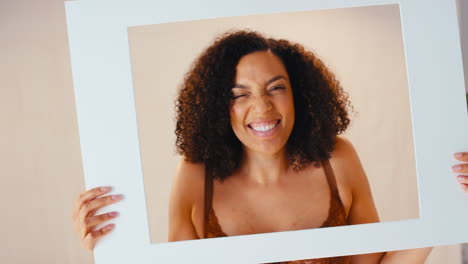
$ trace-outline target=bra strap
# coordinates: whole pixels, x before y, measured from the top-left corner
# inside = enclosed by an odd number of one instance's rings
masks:
[[[204,238],[207,238],[208,227],[209,219],[209,215],[211,210],[213,195],[213,181],[211,171],[205,163],[205,174],[204,205],[204,215],[203,234]]]
[[[337,186],[336,179],[332,168],[329,160],[324,160],[326,161],[322,161],[322,165],[325,172],[326,176],[329,186],[332,196],[333,197],[336,199],[333,199],[339,201],[339,204],[342,205],[342,203]]]

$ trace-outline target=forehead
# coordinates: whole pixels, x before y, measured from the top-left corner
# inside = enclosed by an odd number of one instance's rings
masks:
[[[243,82],[263,82],[270,79],[275,76],[280,75],[284,76],[288,78],[287,72],[282,62],[279,57],[274,54],[270,51],[258,51],[246,55],[241,58],[238,63],[236,67],[236,83]]]

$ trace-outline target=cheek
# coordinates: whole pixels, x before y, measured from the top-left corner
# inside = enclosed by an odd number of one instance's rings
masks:
[[[278,98],[277,105],[278,109],[284,114],[287,116],[294,116],[295,111],[294,106],[294,102],[292,96],[284,96],[280,98]]]
[[[231,126],[234,127],[242,126],[242,120],[243,122],[245,112],[245,108],[238,104],[235,104],[231,106],[230,112]]]

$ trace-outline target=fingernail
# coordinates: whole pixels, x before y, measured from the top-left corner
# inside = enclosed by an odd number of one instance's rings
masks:
[[[114,226],[114,224],[109,224],[111,225],[106,226],[106,230],[109,230],[113,228]]]
[[[109,187],[101,187],[100,190],[104,192],[105,191],[110,191],[111,188]]]
[[[457,158],[462,158],[463,157],[463,153],[462,153],[458,152],[460,153],[456,153],[453,155]]]
[[[116,212],[111,212],[107,214],[111,217],[114,217],[118,215],[118,213]]]
[[[453,166],[452,169],[453,171],[458,172],[462,170],[462,166],[460,165],[455,165],[457,166]]]
[[[459,181],[463,181],[467,176],[459,175],[457,177],[458,182]]]
[[[111,198],[113,200],[117,200],[121,198],[123,196],[121,195],[112,195]]]

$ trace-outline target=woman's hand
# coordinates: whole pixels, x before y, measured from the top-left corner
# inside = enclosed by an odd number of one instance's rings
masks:
[[[72,217],[76,231],[79,236],[83,247],[88,250],[93,250],[96,242],[100,238],[112,231],[114,227],[114,224],[109,224],[99,229],[95,229],[96,226],[118,216],[118,212],[111,212],[99,215],[95,215],[96,211],[108,205],[116,202],[122,199],[122,195],[110,195],[102,197],[101,196],[111,191],[111,187],[99,187],[87,191],[80,194],[75,203],[75,206]]]
[[[452,167],[453,172],[462,174],[466,174],[464,175],[457,175],[457,179],[465,192],[468,192],[468,162],[468,152],[462,152],[458,153],[454,154],[455,159],[466,163],[464,163],[458,164]]]

